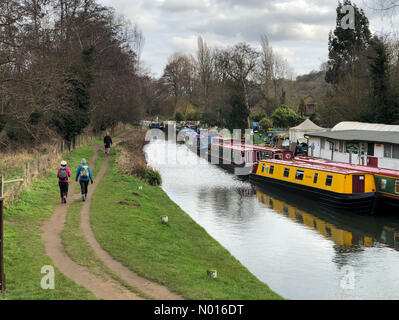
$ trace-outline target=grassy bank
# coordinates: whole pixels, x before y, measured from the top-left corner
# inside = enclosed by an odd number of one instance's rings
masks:
[[[147,185],[137,178],[119,173],[114,157],[112,157],[109,169],[94,193],[91,211],[91,221],[94,233],[104,249],[132,270],[145,277],[163,284],[188,299],[277,299],[281,298],[266,285],[249,272],[246,268],[174,203],[169,198],[160,187],[155,187]],[[209,279],[207,273],[208,268],[216,268],[218,272],[218,279]],[[161,218],[164,214],[169,216],[169,224],[165,225],[161,224]]]
[[[96,297],[90,292],[63,275],[55,267],[55,290],[43,290],[40,285],[42,277],[41,268],[45,265],[52,265],[50,258],[46,255],[44,245],[40,237],[41,233],[40,227],[42,222],[51,216],[55,206],[59,201],[59,192],[55,168],[39,179],[33,182],[29,191],[23,191],[13,205],[5,211],[4,249],[5,257],[5,271],[7,278],[7,294],[0,295],[0,299],[95,299]],[[94,151],[89,147],[81,147],[65,155],[73,174],[82,157],[90,158]]]

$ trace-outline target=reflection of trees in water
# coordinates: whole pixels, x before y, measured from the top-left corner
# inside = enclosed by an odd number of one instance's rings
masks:
[[[253,215],[255,208],[253,198],[255,191],[251,188],[236,188],[238,189],[220,188],[210,189],[202,188],[198,193],[199,207],[203,203],[211,204],[213,211],[217,217],[233,219],[239,221],[244,221],[248,219],[248,217]]]

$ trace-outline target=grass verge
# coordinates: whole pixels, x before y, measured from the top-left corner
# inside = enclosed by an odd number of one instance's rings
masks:
[[[109,168],[96,190],[92,200],[91,215],[91,223],[95,234],[102,247],[114,257],[128,267],[142,276],[165,285],[172,290],[180,294],[187,299],[230,299],[245,300],[282,299],[279,295],[275,293],[266,285],[249,272],[246,268],[173,202],[169,198],[161,188],[146,185],[138,179],[118,172],[115,157],[111,158]],[[208,278],[207,272],[211,268],[216,268],[218,272],[218,279]],[[162,215],[168,215],[169,223],[165,225],[161,224]],[[140,191],[139,186],[143,187]]]
[[[105,265],[97,256],[88,243],[81,229],[81,214],[83,203],[81,200],[77,200],[72,203],[68,209],[66,223],[61,235],[63,245],[68,256],[79,265],[87,267],[92,273],[106,280],[107,278],[105,275],[109,276],[120,283],[123,286],[129,290],[136,293],[142,297],[148,299],[149,297],[127,283],[117,276],[108,268]],[[98,152],[98,157],[92,169],[93,179],[98,173],[102,166],[104,159],[104,154],[101,149]],[[75,189],[79,192],[80,188],[78,187]]]
[[[5,255],[5,271],[7,278],[7,294],[0,294],[0,299],[8,299],[12,300],[21,299],[28,300],[32,299],[39,300],[46,299],[53,300],[64,299],[62,300],[77,299],[81,300],[88,299],[97,299],[92,293],[65,276],[55,267],[55,290],[42,290],[40,281],[45,274],[41,274],[41,268],[46,265],[53,265],[51,259],[46,255],[44,245],[40,237],[42,231],[40,227],[42,222],[51,216],[55,206],[59,201],[59,192],[55,168],[32,183],[29,191],[23,191],[13,205],[5,211],[4,251]],[[65,155],[65,159],[71,164],[77,162],[82,155],[88,156],[89,147],[81,147]]]
[[[123,286],[129,290],[136,293],[142,297],[148,299],[148,297],[135,288],[134,288],[117,276],[108,268],[105,265],[97,256],[93,249],[89,245],[81,229],[81,213],[83,202],[79,200],[75,200],[70,206],[68,210],[66,223],[61,236],[63,245],[68,256],[74,261],[80,265],[86,267],[94,274],[106,280],[107,279],[106,274],[117,281]]]

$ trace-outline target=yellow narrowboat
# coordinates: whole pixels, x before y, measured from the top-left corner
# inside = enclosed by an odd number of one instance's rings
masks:
[[[271,186],[284,189],[284,191],[291,191],[302,194],[309,197],[323,205],[336,209],[345,210],[358,213],[374,213],[376,205],[376,186],[374,176],[371,174],[355,170],[318,165],[297,161],[288,161],[271,159],[260,161],[250,176],[250,180],[261,185]]]

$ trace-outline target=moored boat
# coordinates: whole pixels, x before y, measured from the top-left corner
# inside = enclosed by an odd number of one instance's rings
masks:
[[[376,188],[374,176],[371,174],[355,170],[313,164],[304,162],[270,159],[268,160],[261,160],[255,168],[250,176],[250,180],[261,185],[266,185],[301,194],[319,202],[321,204],[336,209],[348,211],[356,213],[374,213],[376,205]]]
[[[289,160],[293,159],[293,154],[291,151],[287,150],[243,144],[234,139],[219,137],[214,137],[213,142],[209,145],[208,154],[208,159],[211,163],[216,164],[229,171],[241,176],[248,176],[261,159],[278,159]]]
[[[398,208],[399,206],[399,170],[372,167],[346,163],[322,159],[313,158],[309,157],[302,156],[295,158],[295,160],[308,163],[316,164],[320,164],[332,167],[343,168],[369,173],[374,175],[376,186],[377,193],[379,200],[379,207],[388,206]]]

